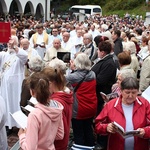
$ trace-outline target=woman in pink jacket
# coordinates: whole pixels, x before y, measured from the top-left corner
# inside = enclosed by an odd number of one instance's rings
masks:
[[[49,90],[50,84],[49,86],[49,81],[43,74],[39,73],[34,73],[30,78],[30,87],[31,95],[37,99],[38,103],[38,104],[35,105],[35,109],[30,113],[28,117],[27,128],[26,130],[20,129],[18,134],[20,142],[20,145],[23,150],[55,150],[54,141],[56,139],[63,139],[64,135],[64,129],[62,117],[63,106],[58,102],[53,100],[49,100],[50,94]]]
[[[138,80],[132,77],[129,77],[124,79],[121,83],[121,95],[120,97],[110,101],[106,104],[101,112],[97,117],[95,121],[96,126],[95,126],[97,134],[109,135],[108,136],[108,145],[107,150],[149,150],[150,127],[150,105],[148,101],[141,97],[137,97],[138,93],[139,85]],[[137,134],[133,134],[129,137],[123,138],[119,133],[119,129],[115,126],[114,122],[117,122],[125,131],[136,130],[139,132]]]
[[[50,99],[56,100],[62,104],[64,108],[62,113],[63,115],[64,133],[64,138],[61,140],[55,140],[54,144],[56,149],[57,150],[67,150],[68,143],[69,139],[70,129],[70,125],[72,116],[72,112],[73,96],[71,90],[65,86],[66,84],[66,80],[63,73],[61,72],[63,71],[60,65],[58,66],[57,64],[57,69],[53,69],[56,67],[50,68],[52,67],[47,67],[42,70],[42,74],[43,73],[46,75],[50,82],[50,90],[51,94]]]

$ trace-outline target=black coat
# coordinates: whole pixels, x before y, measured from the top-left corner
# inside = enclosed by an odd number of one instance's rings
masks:
[[[101,110],[104,102],[100,94],[100,92],[105,92],[103,93],[107,94],[111,93],[111,88],[114,83],[115,83],[116,79],[116,74],[117,68],[112,55],[108,55],[103,59],[102,59],[95,64],[92,68],[93,72],[94,71],[96,75],[96,91],[98,99],[98,114]]]
[[[114,52],[116,55],[117,57],[119,53],[123,52],[123,50],[122,39],[121,38],[117,38],[114,42]]]

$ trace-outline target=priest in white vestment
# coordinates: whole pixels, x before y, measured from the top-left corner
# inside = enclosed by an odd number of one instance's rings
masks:
[[[67,50],[66,50],[61,47],[61,43],[60,39],[54,39],[53,44],[53,46],[47,50],[45,56],[43,60],[44,60],[45,64],[46,64],[56,57],[57,57],[57,52],[67,52]]]
[[[28,39],[25,38],[21,40],[21,45],[22,49],[26,51],[28,55],[28,60],[25,67],[25,77],[28,77],[29,76],[31,72],[29,71],[29,67],[28,63],[30,59],[36,56],[39,56],[41,58],[39,54],[38,53],[34,48],[30,47],[30,43]]]
[[[51,45],[51,39],[49,35],[44,31],[43,26],[42,24],[38,24],[36,27],[37,32],[35,34],[34,33],[30,39],[30,46],[36,50],[37,50],[38,53],[41,57],[43,60],[47,47],[48,49]]]
[[[18,48],[18,44],[15,36],[12,36],[8,43],[8,51],[6,52],[0,52],[0,79],[1,83],[0,88],[0,93],[4,100],[6,105],[7,116],[7,120],[5,124],[6,127],[7,125],[10,130],[11,128],[15,126],[18,127],[17,123],[16,123],[10,115],[9,113],[13,113],[19,110],[20,110],[20,104],[19,106],[20,100],[21,88],[22,82],[24,78],[24,66],[27,61],[27,52],[23,50]]]
[[[6,106],[4,101],[2,97],[0,95],[0,150],[7,150],[8,148],[7,137],[6,133],[5,124],[7,118],[6,117]]]
[[[28,59],[32,59],[30,58],[37,56],[38,55],[39,56],[38,52],[34,49],[35,48],[30,47],[30,43],[28,39],[22,39],[21,42],[22,49],[26,51],[28,55]]]
[[[75,42],[73,41],[72,41],[70,37],[70,33],[66,32],[64,32],[62,36],[63,36],[63,39],[61,43],[62,48],[69,52],[71,52],[71,59],[74,59],[74,54],[76,53],[75,46],[73,43]]]

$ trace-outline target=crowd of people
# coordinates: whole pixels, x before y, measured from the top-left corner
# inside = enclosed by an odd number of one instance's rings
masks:
[[[110,16],[92,16],[81,22],[75,20],[65,21],[59,18],[43,21],[34,20],[31,16],[29,19],[23,18],[20,20],[16,18],[10,19],[11,25],[11,37],[7,44],[0,43],[4,47],[0,53],[0,121],[0,150],[7,150],[8,146],[7,141],[7,136],[13,132],[13,127],[21,128],[18,133],[21,148],[24,150],[44,149],[42,150],[67,150],[69,141],[70,131],[73,132],[73,144],[71,149],[82,149],[97,150],[104,149],[113,150],[117,149],[122,150],[149,150],[150,126],[150,106],[148,101],[140,95],[150,86],[150,26],[145,24],[141,18],[120,17],[116,15]],[[22,129],[10,115],[20,110],[28,116],[27,129]],[[122,126],[125,131],[136,130],[139,133],[126,138],[122,138],[113,122],[116,122]],[[22,108],[29,104],[29,99],[35,98],[37,102],[34,106],[35,109],[28,113]],[[117,97],[106,102],[100,93],[108,94],[117,93]],[[60,52],[63,56],[59,57]],[[67,62],[64,57],[67,56]]]

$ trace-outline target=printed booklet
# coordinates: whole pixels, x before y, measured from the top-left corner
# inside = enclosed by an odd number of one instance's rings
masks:
[[[25,129],[27,126],[27,116],[20,110],[12,114],[10,112],[10,114],[12,117],[17,123],[20,127],[21,128]]]
[[[134,136],[140,133],[140,131],[136,130],[127,131],[125,132],[123,127],[116,122],[114,121],[113,123],[117,129],[117,131],[123,138],[127,138],[133,136]]]

